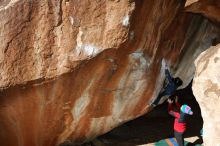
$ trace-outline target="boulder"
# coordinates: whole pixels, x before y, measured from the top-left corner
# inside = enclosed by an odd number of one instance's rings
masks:
[[[218,25],[220,25],[220,4],[219,0],[187,0],[185,6],[185,10],[186,12],[190,12],[194,13],[201,14],[217,24]]]
[[[220,144],[220,128],[219,124],[220,120],[219,116],[220,114],[220,43],[219,45],[210,47],[210,48],[199,55],[195,62],[196,70],[193,82],[193,92],[200,106],[202,115],[204,121],[203,130],[203,135],[204,145],[207,146],[219,146]]]
[[[195,69],[192,65],[196,57],[203,51],[213,44],[213,40],[220,34],[218,27],[199,15],[184,13],[184,2],[176,0],[103,0],[54,0],[42,1],[2,0],[0,4],[0,89],[0,144],[6,146],[54,146],[65,142],[82,143],[109,131],[117,126],[144,114],[148,111],[149,104],[156,98],[160,91],[164,80],[164,67],[160,65],[163,59],[169,64],[172,75],[181,77],[184,82],[183,88],[192,80]]]

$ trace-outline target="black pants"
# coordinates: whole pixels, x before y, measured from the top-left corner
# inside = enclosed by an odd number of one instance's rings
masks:
[[[184,146],[184,142],[183,135],[185,133],[181,132],[178,132],[174,131],[174,135],[176,139],[179,146]]]
[[[169,95],[164,91],[160,93],[153,103],[154,105],[158,105],[158,104],[163,96]]]

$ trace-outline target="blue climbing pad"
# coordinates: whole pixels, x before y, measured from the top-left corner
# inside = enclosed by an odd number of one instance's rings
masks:
[[[167,138],[169,139],[164,139],[159,141],[153,144],[156,146],[178,146],[177,142],[176,142],[175,138]],[[191,142],[184,141],[184,145],[187,146],[188,142],[189,143]],[[196,146],[203,146],[199,144],[195,144],[197,145],[193,145]]]

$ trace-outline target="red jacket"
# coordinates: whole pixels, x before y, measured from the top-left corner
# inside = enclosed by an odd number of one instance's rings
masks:
[[[185,132],[186,128],[185,114],[181,112],[181,113],[173,111],[173,105],[171,104],[168,105],[168,110],[169,114],[175,117],[174,128],[175,131],[183,133],[181,132]],[[176,103],[177,106],[180,110],[180,104],[178,103]]]

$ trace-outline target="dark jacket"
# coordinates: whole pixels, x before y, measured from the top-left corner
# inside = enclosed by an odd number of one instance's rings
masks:
[[[166,79],[168,80],[168,84],[166,85],[164,89],[164,93],[167,95],[173,95],[177,88],[178,88],[175,83],[174,80],[170,74],[168,69],[165,70]]]

